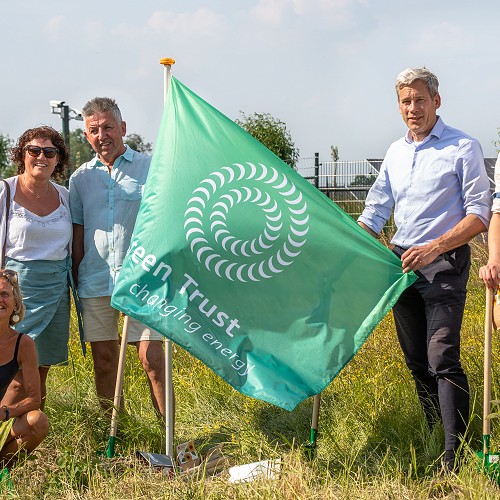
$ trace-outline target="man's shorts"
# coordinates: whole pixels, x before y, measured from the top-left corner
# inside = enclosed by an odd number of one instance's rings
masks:
[[[104,297],[88,298],[80,298],[82,310],[84,329],[84,340],[87,342],[118,340],[118,321],[121,313],[110,305],[111,296]],[[127,342],[134,342],[148,340],[163,340],[164,338],[160,333],[150,328],[129,316]]]

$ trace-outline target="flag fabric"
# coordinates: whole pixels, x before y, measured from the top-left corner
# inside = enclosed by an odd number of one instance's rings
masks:
[[[153,157],[131,243],[112,297],[113,306],[158,331],[194,355],[240,392],[290,410],[306,398],[322,391],[360,348],[378,323],[394,304],[401,292],[415,280],[415,274],[403,274],[400,260],[378,241],[370,236],[336,205],[244,130],[172,77]]]

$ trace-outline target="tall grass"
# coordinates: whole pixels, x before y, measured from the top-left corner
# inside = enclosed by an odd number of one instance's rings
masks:
[[[264,459],[283,459],[280,478],[231,485],[224,476],[213,478],[202,476],[169,478],[139,463],[134,457],[137,449],[164,453],[164,429],[153,412],[145,377],[133,348],[128,350],[125,377],[126,413],[120,419],[116,458],[108,459],[103,456],[109,433],[109,420],[101,415],[95,394],[91,358],[82,358],[73,324],[70,364],[66,367],[53,368],[49,374],[46,410],[51,424],[51,433],[36,453],[12,470],[15,498],[123,499],[133,498],[258,499],[345,499],[500,498],[500,490],[487,476],[478,471],[475,450],[481,449],[481,438],[484,290],[477,277],[478,266],[487,258],[483,246],[474,244],[474,258],[463,330],[462,359],[470,380],[473,405],[462,467],[458,475],[443,477],[438,472],[439,459],[443,448],[443,433],[440,427],[428,431],[398,345],[391,313],[384,319],[354,359],[322,394],[318,442],[315,459],[308,459],[302,445],[308,438],[313,401],[305,401],[291,412],[240,395],[202,364],[180,349],[174,348],[173,376],[177,403],[175,439],[177,443],[193,439],[200,453],[217,443],[224,443],[224,451],[237,465]],[[494,398],[499,399],[498,367],[494,371]],[[498,345],[497,341],[494,347],[494,365],[498,365]],[[493,443],[500,447],[493,422]]]

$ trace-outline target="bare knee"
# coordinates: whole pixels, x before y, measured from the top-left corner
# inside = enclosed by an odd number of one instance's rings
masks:
[[[33,410],[20,416],[15,419],[11,432],[12,438],[4,449],[7,448],[7,453],[15,453],[17,450],[22,449],[29,453],[35,449],[47,436],[49,429],[49,425],[47,417],[41,410]]]
[[[94,366],[94,370],[97,375],[107,376],[116,373],[117,367],[119,350],[117,341],[106,341],[102,342],[95,342],[91,343],[92,353]]]
[[[35,436],[40,439],[40,443],[47,435],[49,430],[49,424],[48,419],[45,413],[39,410],[33,410],[27,413],[26,418],[29,429],[33,436]]]

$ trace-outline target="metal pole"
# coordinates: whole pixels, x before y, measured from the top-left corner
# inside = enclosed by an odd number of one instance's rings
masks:
[[[69,113],[69,106],[67,105],[62,105],[61,108],[62,130],[63,135],[66,146],[69,151],[70,145],[70,141],[69,122],[70,118]]]
[[[166,454],[173,458],[174,456],[174,447],[173,443],[174,437],[174,418],[175,414],[172,375],[172,342],[165,338],[165,404],[166,450]],[[171,73],[171,66],[176,62],[172,59],[168,58],[160,59],[160,64],[164,65],[164,105],[165,105],[170,85]]]
[[[315,166],[314,180],[314,184],[317,189],[319,188],[319,153],[315,153],[315,162],[314,166]]]

